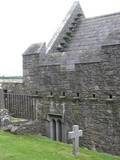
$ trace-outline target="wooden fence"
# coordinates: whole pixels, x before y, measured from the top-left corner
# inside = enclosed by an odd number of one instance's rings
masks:
[[[34,120],[36,119],[36,96],[30,95],[24,95],[16,94],[8,93],[4,93],[4,104],[6,109],[8,109],[9,113],[13,116],[18,118],[22,118]]]

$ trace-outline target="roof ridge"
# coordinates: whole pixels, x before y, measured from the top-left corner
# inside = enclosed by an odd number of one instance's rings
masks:
[[[116,15],[120,15],[120,11],[115,13],[105,14],[100,16],[90,17],[87,18],[87,16],[85,20],[98,19],[99,18],[108,17]]]

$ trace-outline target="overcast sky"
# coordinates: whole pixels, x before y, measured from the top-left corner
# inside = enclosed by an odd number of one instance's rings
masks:
[[[22,54],[29,45],[33,43],[44,42],[44,41],[48,43],[59,26],[70,8],[74,0],[0,0],[0,76],[5,75],[3,76],[22,75]],[[87,17],[91,17],[106,14],[117,12],[120,12],[120,0],[80,0],[80,3],[86,16]]]

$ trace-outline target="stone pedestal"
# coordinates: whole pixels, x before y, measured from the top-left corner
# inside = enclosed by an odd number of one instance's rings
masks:
[[[7,109],[0,109],[0,126],[1,128],[6,126],[10,124],[10,117]]]

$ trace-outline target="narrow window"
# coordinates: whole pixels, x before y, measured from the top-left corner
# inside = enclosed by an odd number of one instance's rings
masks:
[[[5,94],[6,93],[9,91],[6,89],[3,90]]]
[[[51,90],[50,95],[53,96],[53,92]]]
[[[35,94],[38,95],[38,91],[36,91]]]
[[[6,89],[3,90],[4,94],[4,98],[8,98],[7,97],[8,90]]]
[[[113,96],[110,94],[109,97],[111,100]]]
[[[65,92],[64,91],[62,95],[65,96]]]
[[[97,95],[93,94],[93,98],[97,97],[95,96]]]
[[[79,95],[81,94],[77,93],[77,97],[81,96]]]

